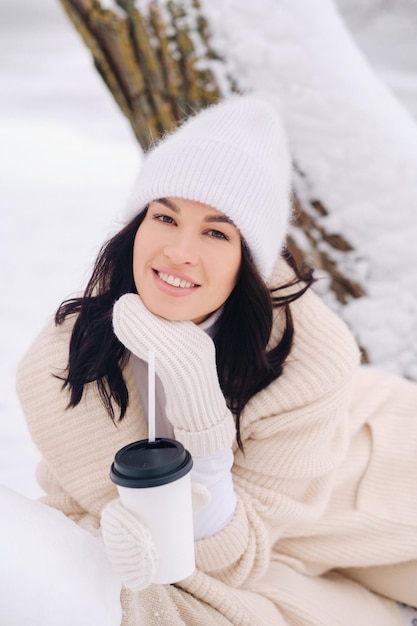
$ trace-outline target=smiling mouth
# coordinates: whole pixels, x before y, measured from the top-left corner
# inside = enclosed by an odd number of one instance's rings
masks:
[[[161,280],[165,283],[175,287],[184,288],[189,288],[198,287],[199,285],[179,278],[162,272],[156,271],[156,273]]]

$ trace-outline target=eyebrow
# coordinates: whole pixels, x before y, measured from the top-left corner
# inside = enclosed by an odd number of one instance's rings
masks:
[[[222,213],[214,215],[209,215],[204,218],[204,221],[208,223],[226,223],[231,225],[237,228],[233,221],[228,217]],[[167,198],[159,198],[154,201],[167,207],[179,215],[181,212],[180,208],[173,202]]]

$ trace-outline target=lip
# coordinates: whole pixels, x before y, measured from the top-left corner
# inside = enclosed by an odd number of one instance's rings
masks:
[[[194,278],[186,274],[165,266],[158,266],[152,268],[154,272],[158,272],[168,274],[185,281],[195,284],[199,287],[199,285]]]
[[[193,279],[184,274],[177,272],[167,268],[152,268],[152,274],[154,283],[159,290],[163,293],[170,296],[177,297],[184,297],[190,295],[194,293],[199,289],[200,285],[196,284]],[[157,272],[165,273],[189,282],[197,285],[189,288],[177,287],[164,282],[159,276]]]

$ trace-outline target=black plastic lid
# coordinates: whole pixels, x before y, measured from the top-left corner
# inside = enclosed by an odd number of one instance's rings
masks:
[[[179,441],[166,438],[157,438],[154,442],[150,442],[146,439],[135,442],[124,447],[117,452],[110,471],[110,478],[115,484],[126,487],[137,488],[155,487],[175,481],[185,475],[191,470],[193,463],[191,455]]]

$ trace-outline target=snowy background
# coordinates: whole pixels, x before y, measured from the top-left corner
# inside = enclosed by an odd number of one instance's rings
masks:
[[[243,85],[259,89],[279,104],[286,121],[294,157],[307,176],[309,192],[333,208],[326,225],[336,232],[341,230],[358,249],[346,259],[346,270],[366,284],[368,297],[350,304],[342,313],[377,365],[417,379],[417,2],[409,0],[338,0],[339,15],[330,0],[246,0],[206,0],[203,4],[216,32],[215,45],[229,56],[231,68]],[[60,303],[83,286],[97,251],[109,232],[116,213],[121,209],[141,160],[140,150],[128,125],[94,69],[90,56],[56,0],[2,0],[0,11],[1,81],[0,105],[1,303],[0,483],[32,498],[40,494],[33,475],[38,455],[29,438],[14,389],[17,363],[28,345]]]

